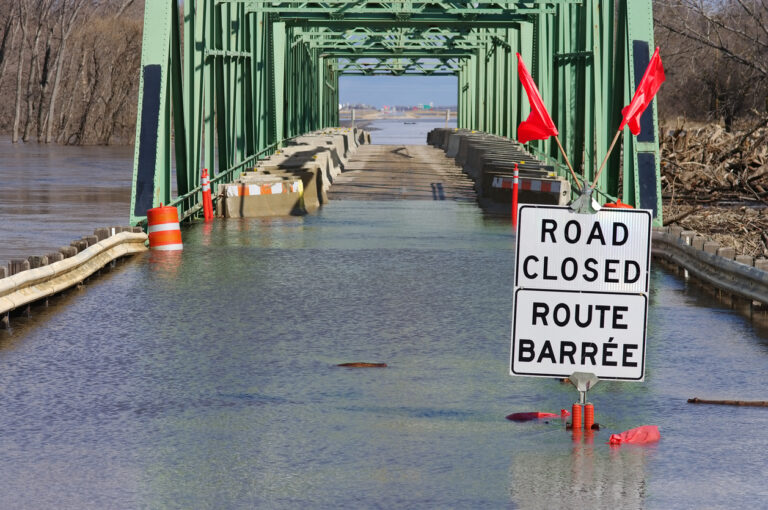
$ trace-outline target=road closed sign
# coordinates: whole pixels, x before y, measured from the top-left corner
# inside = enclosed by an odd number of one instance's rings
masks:
[[[645,348],[650,268],[651,211],[631,209],[603,209],[595,214],[579,214],[566,207],[522,205],[519,210],[518,223],[510,375],[550,377],[567,377],[574,372],[591,372],[601,379],[643,381],[645,369]]]

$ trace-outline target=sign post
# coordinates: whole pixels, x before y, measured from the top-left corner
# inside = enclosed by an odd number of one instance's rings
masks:
[[[643,381],[645,372],[646,333],[650,268],[651,211],[632,209],[602,209],[592,214],[580,214],[567,207],[524,205],[519,206],[510,369],[510,375],[566,378],[577,372],[592,374],[602,380]]]

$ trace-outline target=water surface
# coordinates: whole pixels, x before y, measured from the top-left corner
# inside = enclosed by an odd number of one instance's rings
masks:
[[[590,394],[602,431],[575,439],[560,421],[522,424],[504,420],[512,412],[568,409],[577,396],[574,388],[549,379],[508,376],[514,240],[508,221],[486,217],[474,204],[440,201],[363,202],[339,201],[303,218],[231,220],[185,226],[183,254],[142,254],[25,316],[12,318],[12,331],[0,331],[0,507],[21,509],[58,508],[598,508],[761,507],[766,497],[767,409],[689,405],[687,397],[765,400],[768,333],[756,322],[720,304],[697,285],[656,266],[651,281],[646,383],[600,383]],[[605,444],[610,434],[643,424],[659,425],[663,439],[655,446],[612,448]],[[387,362],[385,369],[346,369],[334,365],[354,361]]]

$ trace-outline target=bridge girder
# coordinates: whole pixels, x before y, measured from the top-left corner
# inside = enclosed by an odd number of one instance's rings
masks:
[[[202,167],[211,169],[214,183],[236,175],[259,155],[268,153],[289,137],[338,123],[338,88],[340,75],[457,75],[458,126],[515,138],[517,125],[528,116],[529,106],[517,78],[515,53],[521,52],[559,129],[564,148],[588,178],[593,174],[619,122],[621,106],[627,104],[653,49],[652,0],[576,0],[528,1],[454,0],[449,2],[349,0],[314,2],[255,0],[186,0],[181,6],[177,0],[157,0],[146,3],[131,215],[133,224],[143,221],[146,209],[161,203],[177,205],[184,216],[195,212],[200,200],[199,178]],[[661,222],[658,143],[655,105],[646,114],[643,133],[637,139],[625,132],[623,156],[616,150],[598,185],[603,195],[622,196],[625,202],[657,210],[657,222]],[[551,140],[528,144],[539,157],[562,169],[562,160]],[[176,22],[183,11],[183,32]],[[622,167],[624,176],[620,189],[619,174]]]
[[[367,57],[356,59],[339,59],[334,67],[340,74],[349,75],[364,75],[369,76],[387,74],[396,76],[411,75],[425,75],[429,76],[448,75],[455,75],[459,70],[459,63],[457,58],[376,58]]]

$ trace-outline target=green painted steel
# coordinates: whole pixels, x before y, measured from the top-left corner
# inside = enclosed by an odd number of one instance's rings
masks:
[[[457,0],[439,3],[407,0],[327,0],[322,3],[262,0],[157,0],[146,4],[131,222],[142,223],[147,207],[173,203],[185,218],[196,213],[201,197],[199,183],[202,167],[211,169],[214,183],[229,179],[292,136],[338,124],[339,75],[457,75],[458,127],[515,138],[517,126],[529,113],[528,101],[518,81],[516,52],[522,55],[560,132],[560,139],[579,175],[591,181],[620,123],[622,107],[628,103],[653,48],[652,0],[579,0],[525,1]],[[598,183],[600,201],[620,196],[629,204],[656,209],[656,222],[661,223],[658,134],[655,102],[639,138],[625,131]],[[554,140],[531,142],[527,148],[567,177],[563,159]]]

